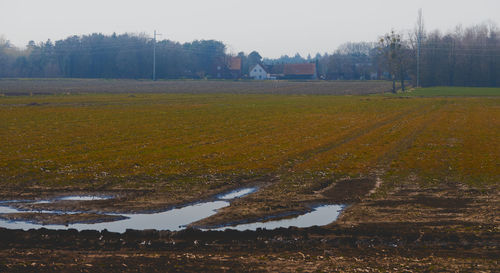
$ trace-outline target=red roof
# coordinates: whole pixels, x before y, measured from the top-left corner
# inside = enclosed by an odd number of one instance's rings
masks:
[[[315,75],[316,73],[316,67],[314,63],[303,63],[301,64],[284,64],[284,67],[283,74],[288,75]]]
[[[228,61],[228,68],[231,70],[241,70],[241,58],[239,57],[231,57]]]

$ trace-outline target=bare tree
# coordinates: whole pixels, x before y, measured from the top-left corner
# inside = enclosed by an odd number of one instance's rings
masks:
[[[392,89],[393,93],[396,93],[396,82],[399,77],[401,83],[402,91],[405,91],[405,80],[407,65],[407,57],[408,55],[406,46],[404,46],[404,42],[401,35],[392,30],[391,33],[387,34],[379,39],[379,50],[382,61],[385,65],[387,69],[390,74],[393,85]]]

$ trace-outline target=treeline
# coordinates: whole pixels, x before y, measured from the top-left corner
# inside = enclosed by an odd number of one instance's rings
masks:
[[[456,86],[500,86],[500,31],[495,25],[482,25],[466,28],[457,27],[454,32],[443,34],[438,31],[431,32],[423,39],[421,55],[422,60],[421,73],[421,77],[422,85],[427,86],[445,85]],[[415,71],[411,71],[413,76]],[[414,57],[410,60],[414,61]]]
[[[353,43],[349,42],[342,45],[332,54],[325,54],[317,59],[318,64],[317,68],[320,78],[331,80],[377,80],[384,79],[383,68],[379,63],[379,55],[377,44],[365,42]]]
[[[303,57],[298,54],[292,57],[285,55],[276,59],[263,59],[258,52],[254,51],[249,54],[241,52],[234,56],[227,53],[225,44],[219,41],[195,41],[188,43],[181,43],[165,40],[156,42],[156,74],[158,79],[199,78],[210,78],[247,77],[249,68],[258,63],[270,64],[291,63],[316,63],[318,78],[328,80],[370,80],[383,79],[397,81],[404,80],[415,85],[417,77],[417,33],[402,34],[391,32],[375,42],[346,43],[332,53],[319,54]],[[75,36],[54,42],[49,41],[41,43],[30,42],[25,49],[17,49],[4,39],[0,39],[0,77],[61,77],[84,78],[151,78],[153,62],[153,41],[144,35],[113,35],[91,34],[93,35]],[[444,33],[437,31],[422,33],[420,61],[420,85],[425,86],[445,85],[468,86],[500,86],[500,32],[494,24],[483,24],[466,28],[458,27],[452,32]],[[227,73],[229,59],[236,57],[241,60],[240,74]]]
[[[54,42],[50,41],[36,44],[32,41],[28,44],[26,50],[17,50],[7,41],[0,42],[0,77],[60,77],[83,78],[151,78],[153,63],[153,41],[143,35],[115,34],[108,36],[101,34],[91,34],[93,35],[75,36]],[[224,63],[226,47],[222,42],[210,40],[206,41],[195,41],[183,44],[166,40],[156,42],[156,74],[158,78],[202,78],[208,76],[216,76],[218,66]]]
[[[442,33],[438,30],[428,33],[422,33],[420,52],[420,86],[500,86],[500,30],[493,24],[483,24],[466,28],[458,27],[452,32]],[[394,79],[399,80],[404,79],[416,86],[418,42],[416,31],[405,35],[393,32],[382,36],[379,41],[372,43],[365,42],[344,44],[331,54],[317,55],[313,58],[304,58],[297,54],[292,58],[286,55],[274,60],[264,59],[270,64],[279,63],[317,62],[318,78],[332,80],[343,80]]]

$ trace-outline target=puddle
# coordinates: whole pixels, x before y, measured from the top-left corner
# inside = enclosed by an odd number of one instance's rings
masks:
[[[89,230],[102,230],[106,229],[112,232],[124,232],[128,229],[144,230],[149,229],[178,231],[183,229],[190,224],[216,214],[219,209],[229,206],[230,204],[229,200],[240,198],[257,190],[257,188],[245,188],[215,197],[219,200],[214,201],[197,203],[183,207],[171,209],[163,212],[153,213],[144,213],[122,214],[107,213],[107,215],[118,215],[127,217],[127,219],[110,222],[86,224],[52,225],[46,225],[36,224],[25,221],[12,221],[0,219],[0,227],[12,229],[37,229],[43,227],[49,229],[66,229]],[[30,203],[49,203],[61,200],[83,201],[94,200],[103,200],[111,197],[93,196],[66,196],[51,200],[33,201]],[[69,214],[78,213],[80,212],[42,211],[31,211],[21,210],[6,206],[0,206],[0,213],[18,213],[35,212],[46,213]]]
[[[53,201],[49,200],[39,200],[41,201],[29,202],[24,201],[27,203],[38,204],[46,204],[53,203]]]
[[[286,219],[273,221],[263,222],[258,222],[225,227],[216,230],[221,230],[232,229],[241,231],[250,230],[257,230],[258,228],[265,229],[270,229],[296,227],[303,228],[307,227],[328,225],[336,220],[343,209],[345,205],[326,205],[317,207],[312,211],[303,215],[290,219]]]
[[[82,195],[78,195],[74,196],[68,196],[57,198],[57,200],[70,201],[90,201],[105,200],[110,199],[113,197],[107,196],[100,196]]]
[[[0,227],[12,229],[23,229],[23,230],[44,228],[57,230],[58,229],[95,230],[101,231],[105,229],[111,232],[117,232],[124,233],[127,229],[144,230],[149,229],[179,231],[183,229],[190,224],[211,216],[217,213],[219,209],[226,207],[230,205],[230,201],[247,195],[255,192],[258,188],[244,188],[224,194],[216,196],[215,201],[202,202],[189,205],[183,207],[170,209],[162,212],[150,213],[128,213],[130,214],[105,213],[108,215],[123,216],[125,219],[109,222],[72,224],[66,225],[45,225],[33,223],[23,220],[10,221],[10,220],[0,219]],[[274,221],[243,224],[235,226],[221,228],[216,230],[234,229],[239,230],[255,230],[259,228],[273,229],[282,227],[287,228],[292,226],[301,227],[305,227],[326,225],[336,220],[344,206],[340,205],[327,205],[318,207],[310,212],[292,219],[287,219]],[[30,203],[49,203],[63,200],[68,201],[87,201],[108,199],[113,197],[84,195],[78,196],[67,196],[56,198],[51,200],[31,201],[26,201]],[[0,213],[21,213],[34,212],[50,214],[75,214],[81,212],[47,211],[49,210],[21,210],[9,206],[13,201],[0,205]]]
[[[143,230],[148,229],[167,230],[176,231],[184,229],[186,225],[210,216],[216,214],[218,209],[228,206],[230,203],[226,201],[215,201],[192,205],[177,209],[172,209],[164,212],[147,214],[114,214],[108,213],[108,215],[121,215],[129,218],[112,222],[88,224],[51,225],[44,225],[31,223],[23,221],[16,221],[0,220],[0,227],[12,229],[23,229],[23,230],[44,228],[51,229],[65,229],[88,230],[102,230],[106,229],[111,232],[118,232],[122,233],[129,229]],[[8,208],[2,207],[0,210],[1,213],[13,213],[26,212]]]
[[[70,211],[42,210],[38,210],[34,209],[30,210],[24,209],[20,209],[12,207],[4,206],[0,206],[0,214],[19,213],[26,213],[30,212],[51,214],[76,214],[81,213],[83,212]],[[32,202],[37,204],[40,202]],[[2,227],[1,223],[0,222],[0,227]]]
[[[9,207],[1,206],[0,207],[0,213],[17,213],[22,212],[17,209]]]
[[[113,232],[125,232],[126,229],[131,229],[142,230],[146,229],[167,230],[176,231],[184,229],[187,225],[213,215],[217,213],[217,210],[228,206],[231,204],[226,201],[215,201],[211,202],[201,203],[184,207],[182,208],[169,210],[164,212],[149,214],[122,214],[130,219],[106,223],[87,225],[75,225],[77,229],[94,229],[101,230],[106,229]]]
[[[36,202],[30,201],[23,200],[22,202],[37,204],[47,204],[52,203],[58,201],[92,201],[105,200],[113,198],[112,196],[103,196],[83,195],[75,195],[73,196],[64,196],[52,199],[43,200],[35,201]]]
[[[1,202],[0,200],[0,204],[18,203],[27,202],[34,202],[31,200],[2,200]]]
[[[234,191],[231,192],[220,196],[217,198],[224,200],[228,200],[233,199],[240,198],[244,196],[252,193],[256,191],[258,189],[256,188],[244,188],[246,189],[242,189]]]

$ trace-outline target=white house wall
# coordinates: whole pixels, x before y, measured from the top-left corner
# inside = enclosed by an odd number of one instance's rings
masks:
[[[268,74],[263,67],[259,65],[255,65],[251,70],[249,74],[251,78],[253,78],[256,80],[263,80],[268,78]]]

